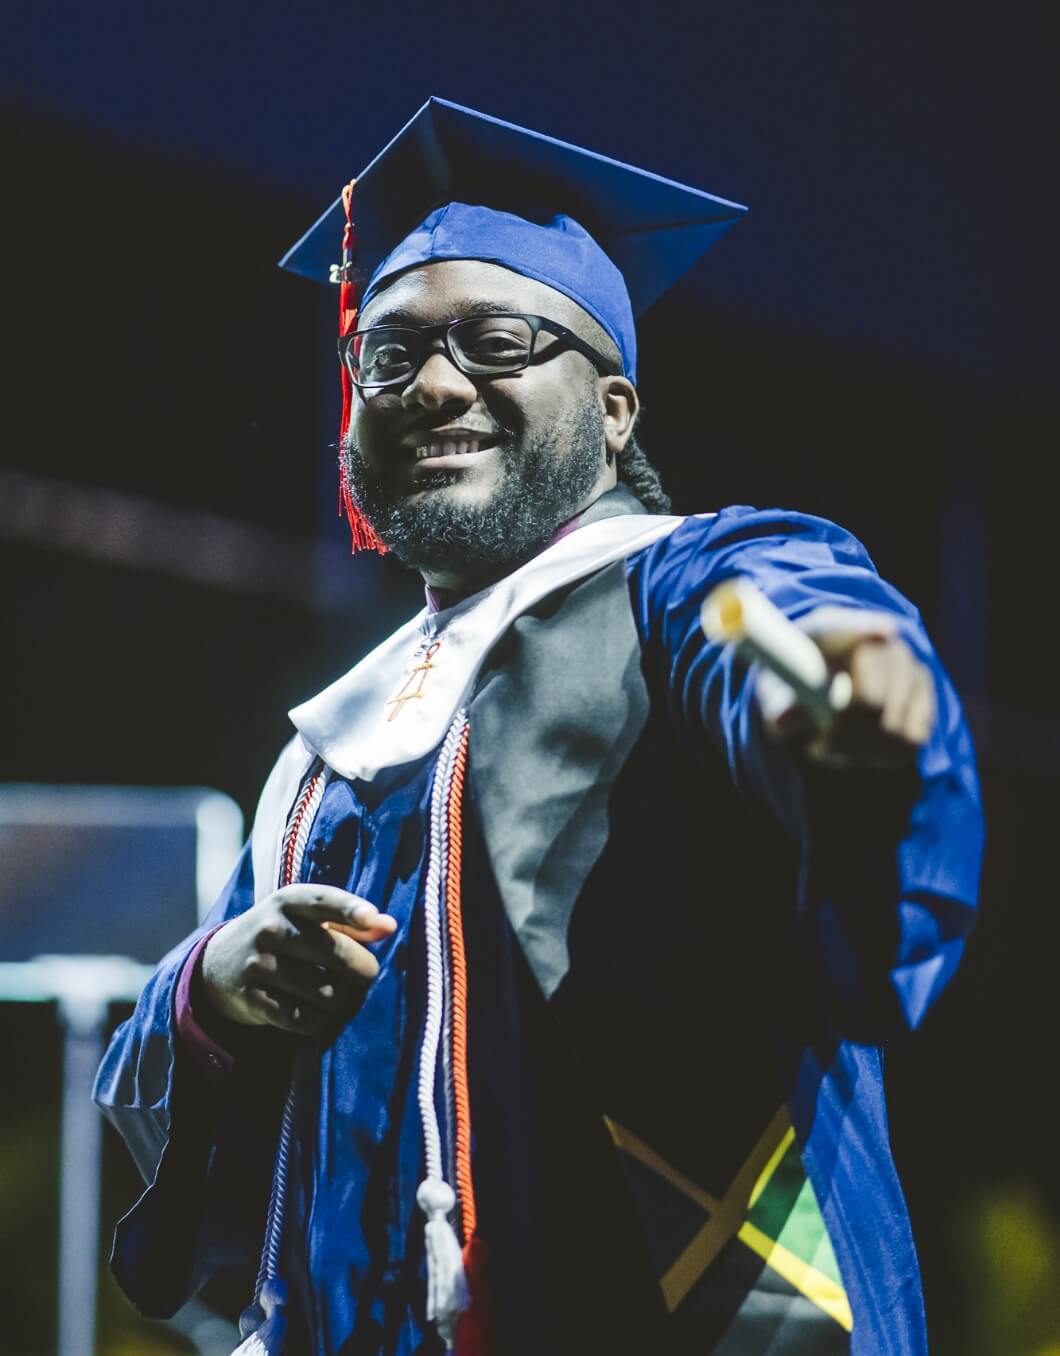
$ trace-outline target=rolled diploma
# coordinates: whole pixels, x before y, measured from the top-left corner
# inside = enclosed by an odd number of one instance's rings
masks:
[[[793,690],[796,699],[821,729],[827,729],[837,713],[849,704],[852,690],[850,675],[844,672],[831,674],[821,651],[811,638],[792,622],[747,578],[732,578],[716,586],[705,599],[700,614],[702,628],[709,640],[719,645],[734,644],[744,659],[758,662],[770,670]]]

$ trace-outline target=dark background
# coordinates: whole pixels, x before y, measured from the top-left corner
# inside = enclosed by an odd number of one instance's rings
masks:
[[[218,786],[248,813],[287,729],[284,712],[348,666],[420,603],[417,583],[392,561],[350,557],[336,509],[332,442],[338,418],[334,294],[278,272],[276,259],[431,93],[439,94],[749,204],[752,212],[641,322],[643,436],[682,512],[742,502],[789,505],[837,518],[864,539],[881,570],[917,601],[967,701],[979,739],[990,828],[982,920],[963,972],[920,1036],[892,1051],[892,1131],[922,1255],[934,1352],[1034,1356],[1060,1351],[1060,1122],[1054,1106],[1060,712],[1054,677],[1052,460],[1057,448],[1055,60],[1046,6],[707,3],[629,10],[597,4],[347,6],[323,1],[166,5],[126,3],[22,5],[3,43],[4,396],[0,438],[3,714],[0,780]],[[0,1187],[4,1288],[15,1356],[53,1350],[54,1164],[59,1068],[53,1013],[0,1004],[0,1029],[19,1071],[4,1114]],[[100,1352],[184,1350],[165,1334],[134,1328],[119,1296],[104,1291]],[[113,1216],[136,1192],[131,1169],[108,1139],[105,1209]]]

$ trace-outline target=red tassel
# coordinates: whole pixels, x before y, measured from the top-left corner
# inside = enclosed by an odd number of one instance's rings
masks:
[[[460,1315],[457,1326],[455,1349],[455,1356],[489,1356],[489,1293],[487,1281],[487,1252],[485,1242],[477,1235],[473,1235],[463,1247],[463,1258],[470,1296],[470,1307]]]
[[[356,245],[352,215],[352,197],[355,180],[344,187],[342,194],[346,217],[343,240],[343,262],[339,271],[339,337],[352,332],[356,326],[359,302],[354,277],[353,261]],[[369,549],[385,555],[387,548],[354,502],[344,462],[340,458],[339,517],[345,512],[351,531],[352,553]],[[341,450],[349,431],[353,399],[353,386],[346,365],[341,364],[342,399],[339,444]]]

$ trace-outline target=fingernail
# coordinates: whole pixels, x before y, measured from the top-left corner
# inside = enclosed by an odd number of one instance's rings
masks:
[[[377,911],[376,907],[369,903],[364,903],[355,907],[354,914],[355,921],[364,922],[368,922],[376,915]]]

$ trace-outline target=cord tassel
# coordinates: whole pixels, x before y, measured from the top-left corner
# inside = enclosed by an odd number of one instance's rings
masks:
[[[271,1278],[263,1285],[258,1301],[244,1310],[239,1322],[240,1334],[244,1339],[234,1351],[231,1356],[278,1356],[282,1353],[288,1326],[286,1314],[286,1285],[280,1278]]]
[[[451,1187],[442,1180],[427,1177],[417,1189],[417,1202],[427,1217],[425,1228],[425,1246],[427,1266],[427,1318],[434,1323],[448,1350],[454,1346],[458,1320],[469,1304],[469,1293],[460,1245],[448,1216],[455,1206],[455,1195]]]

